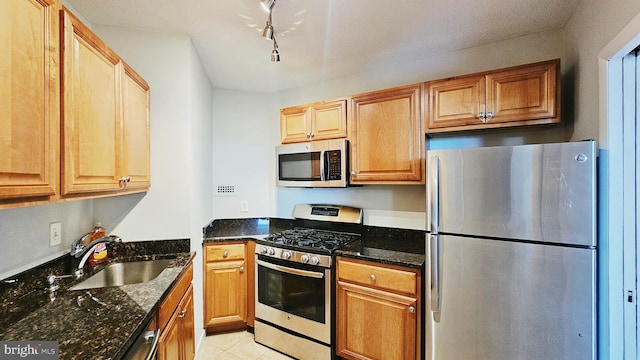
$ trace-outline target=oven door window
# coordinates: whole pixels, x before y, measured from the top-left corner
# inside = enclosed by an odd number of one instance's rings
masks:
[[[290,154],[281,154],[278,159],[279,163],[279,179],[282,180],[307,181],[321,181],[320,151],[316,152],[310,152]]]
[[[281,271],[258,265],[258,301],[263,304],[291,314],[315,321],[325,323],[325,278],[315,278],[289,273],[285,270]],[[283,268],[289,267],[284,265],[279,265]]]

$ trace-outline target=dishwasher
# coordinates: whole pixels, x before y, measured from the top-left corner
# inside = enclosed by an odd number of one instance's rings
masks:
[[[147,360],[154,359],[157,350],[158,342],[160,336],[154,316],[151,320],[149,320],[146,327],[136,339],[122,359],[129,360]]]

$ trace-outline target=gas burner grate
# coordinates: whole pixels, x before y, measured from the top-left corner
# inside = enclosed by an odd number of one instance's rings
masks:
[[[327,231],[312,229],[295,229],[291,230],[287,230],[267,236],[264,240],[277,244],[281,244],[303,248],[309,248],[327,250],[333,250],[355,239],[356,235]]]

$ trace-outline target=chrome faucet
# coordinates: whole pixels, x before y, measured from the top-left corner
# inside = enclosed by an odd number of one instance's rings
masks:
[[[94,240],[85,245],[82,243],[87,240],[87,234],[74,242],[71,247],[70,255],[76,258],[82,257],[79,263],[77,268],[74,273],[75,277],[78,278],[83,275],[83,269],[87,261],[97,245],[103,243],[119,243],[123,241],[119,236],[111,235]]]

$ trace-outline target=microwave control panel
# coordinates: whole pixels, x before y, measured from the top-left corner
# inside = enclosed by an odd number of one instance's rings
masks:
[[[341,150],[333,150],[328,152],[327,150],[326,155],[328,159],[328,176],[327,180],[341,180]]]

